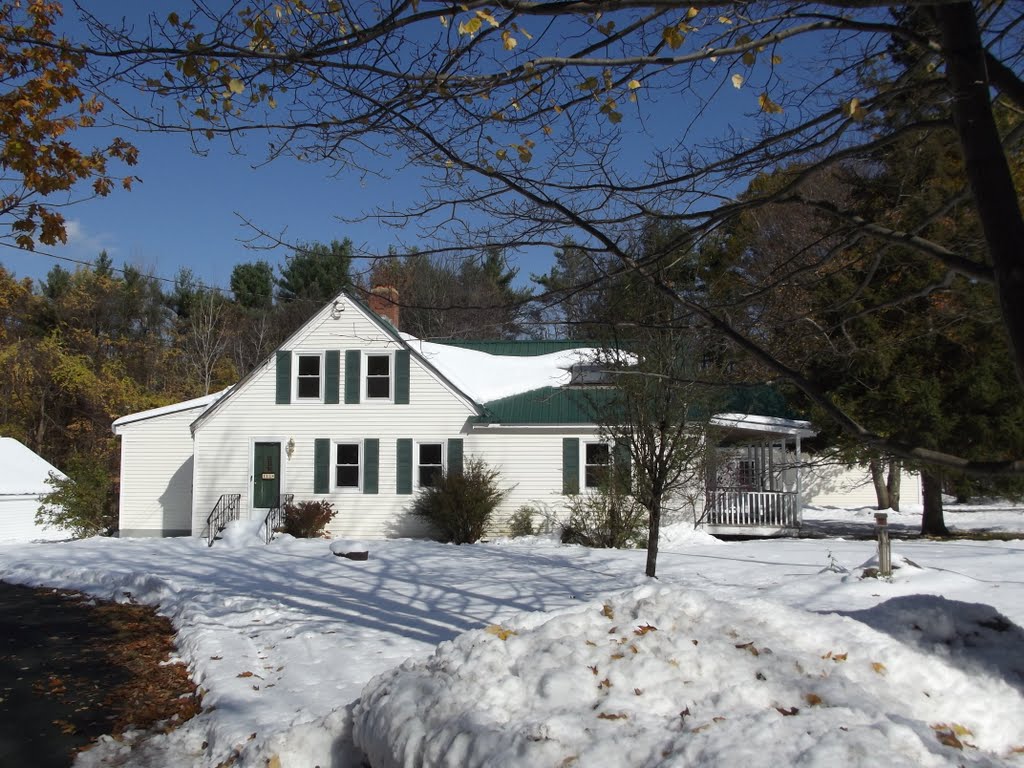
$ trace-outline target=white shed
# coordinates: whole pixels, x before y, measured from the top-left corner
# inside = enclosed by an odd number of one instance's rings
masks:
[[[0,541],[59,540],[69,538],[69,533],[63,529],[40,526],[35,523],[35,516],[39,506],[41,496],[53,489],[46,482],[51,471],[61,478],[66,476],[44,459],[16,439],[5,437],[0,439]]]

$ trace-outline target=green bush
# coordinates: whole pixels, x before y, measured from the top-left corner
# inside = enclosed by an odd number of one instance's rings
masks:
[[[570,519],[562,525],[561,541],[599,548],[646,547],[648,511],[631,497],[617,489],[613,482],[606,487],[594,492],[576,495],[569,503]]]
[[[498,487],[499,470],[491,468],[481,459],[473,458],[467,460],[461,473],[447,473],[439,477],[434,486],[424,489],[413,503],[413,513],[429,522],[435,530],[439,541],[459,544],[476,542],[483,536],[495,509],[509,491]]]
[[[330,502],[326,500],[320,500],[285,504],[284,515],[281,530],[297,538],[322,538],[326,536],[325,529],[337,513]]]
[[[536,511],[528,505],[523,505],[509,518],[509,532],[512,537],[520,537],[533,535],[537,532],[533,522]]]
[[[117,528],[117,516],[113,502],[113,486],[109,472],[104,463],[92,457],[80,456],[69,459],[66,479],[51,472],[46,482],[53,489],[42,497],[34,519],[38,525],[67,529],[76,539],[97,535],[111,536]]]

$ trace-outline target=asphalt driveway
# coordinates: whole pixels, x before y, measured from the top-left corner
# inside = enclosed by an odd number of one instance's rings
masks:
[[[183,665],[164,663],[173,647],[174,635],[169,621],[145,606],[102,602],[74,592],[18,586],[0,582],[0,767],[66,768],[72,764],[76,752],[103,734],[118,733],[129,727],[147,728],[162,722],[182,723],[198,711],[199,703]]]

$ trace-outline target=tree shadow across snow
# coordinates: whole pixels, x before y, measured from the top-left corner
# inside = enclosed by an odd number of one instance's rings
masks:
[[[840,612],[923,652],[945,657],[962,669],[974,671],[1000,679],[1024,692],[1024,630],[989,605],[951,600],[935,595],[910,595],[891,599],[865,610]]]

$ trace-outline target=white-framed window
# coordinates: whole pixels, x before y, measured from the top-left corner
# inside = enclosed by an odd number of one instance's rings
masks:
[[[364,359],[365,366],[364,383],[364,395],[366,400],[391,400],[393,396],[393,384],[394,376],[393,355],[389,353],[366,353]]]
[[[418,487],[433,487],[443,474],[444,470],[443,458],[444,454],[444,444],[440,442],[421,442],[416,444],[416,477]]]
[[[296,357],[295,400],[323,400],[323,375],[324,371],[323,356],[319,354],[306,354],[298,353]]]
[[[584,453],[582,465],[581,489],[595,489],[601,487],[607,479],[612,463],[612,454],[611,445],[606,442],[583,442]]]
[[[362,447],[360,442],[337,442],[335,446],[334,489],[341,491],[358,491],[361,486],[361,467]]]

